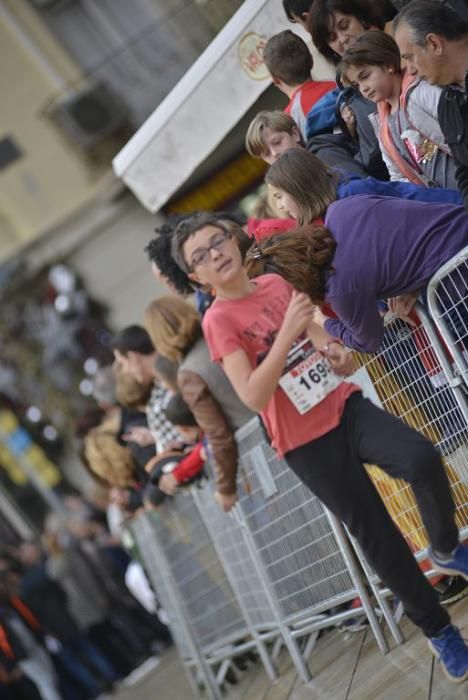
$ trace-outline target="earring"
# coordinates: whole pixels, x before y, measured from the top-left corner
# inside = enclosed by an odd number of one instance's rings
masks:
[[[394,71],[393,68],[389,68],[388,70],[389,74],[393,74]]]

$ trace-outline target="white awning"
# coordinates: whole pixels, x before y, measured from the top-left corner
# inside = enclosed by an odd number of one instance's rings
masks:
[[[271,82],[261,58],[262,46],[270,36],[287,28],[297,29],[296,25],[288,25],[280,0],[246,0],[241,7],[174,88],[114,159],[113,165],[116,175],[121,178],[148,210],[155,212],[160,209],[225,137]]]

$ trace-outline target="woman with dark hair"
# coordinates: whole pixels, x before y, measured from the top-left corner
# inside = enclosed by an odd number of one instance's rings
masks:
[[[369,29],[384,29],[388,16],[382,16],[378,3],[369,2],[365,0],[315,0],[308,15],[308,28],[314,44],[319,52],[330,62],[338,65],[342,56],[355,40],[365,31]]]
[[[383,29],[387,20],[393,16],[394,12],[385,11],[380,3],[363,0],[314,0],[308,15],[307,26],[317,50],[330,62],[337,65],[346,51],[360,35],[368,29]],[[356,152],[355,159],[363,165],[368,173],[379,179],[388,180],[388,171],[382,159],[377,138],[368,116],[376,112],[375,105],[361,96],[358,90],[352,87],[345,87],[338,100],[338,106],[343,122],[343,126]],[[337,76],[337,85],[342,86],[340,72]]]
[[[314,0],[283,0],[283,7],[288,20],[293,23],[299,23],[305,28],[307,28],[308,17],[313,5]],[[402,1],[399,3],[388,0],[370,0],[374,9],[375,14],[380,17],[384,23],[392,20],[396,13],[398,4],[402,5],[407,4]],[[349,5],[352,3],[344,3]]]

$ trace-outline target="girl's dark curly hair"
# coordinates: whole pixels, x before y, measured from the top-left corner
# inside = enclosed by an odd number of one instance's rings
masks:
[[[183,295],[188,295],[193,293],[194,289],[187,275],[177,264],[172,256],[172,234],[180,222],[186,218],[186,216],[174,216],[154,230],[158,235],[149,242],[145,249],[150,261],[155,263],[162,275],[168,279],[179,293]]]

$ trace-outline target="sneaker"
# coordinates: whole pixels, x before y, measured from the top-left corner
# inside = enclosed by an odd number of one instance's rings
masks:
[[[432,652],[442,664],[442,668],[447,678],[451,681],[456,683],[460,683],[468,679],[468,649],[457,627],[449,625],[444,628],[439,636],[428,639],[428,645]]]
[[[429,552],[429,556],[436,570],[451,576],[462,576],[468,581],[468,546],[466,545],[459,544],[449,560],[441,560],[430,548]]]
[[[449,577],[436,586],[435,587],[439,594],[439,601],[441,605],[448,605],[454,603],[468,595],[468,583],[462,576],[457,576],[453,577]]]

